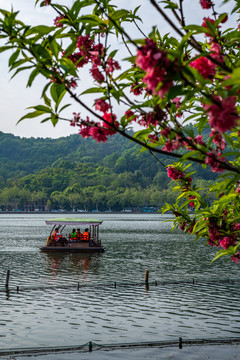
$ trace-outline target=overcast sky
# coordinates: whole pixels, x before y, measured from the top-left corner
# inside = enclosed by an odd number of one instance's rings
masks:
[[[10,80],[11,75],[8,71],[8,59],[11,53],[0,53],[1,78],[0,87],[0,107],[1,111],[0,124],[0,131],[7,133],[11,133],[17,136],[26,137],[52,137],[57,138],[61,136],[66,136],[75,133],[76,129],[63,122],[59,122],[55,128],[48,122],[40,125],[40,119],[27,119],[16,125],[17,121],[26,113],[26,107],[37,105],[41,103],[40,97],[44,82],[38,78],[31,88],[26,88],[27,75],[23,73]],[[20,10],[18,18],[27,24],[35,25],[40,24],[53,25],[53,19],[57,16],[52,11],[50,7],[34,7],[35,0],[14,0],[8,1],[4,0],[0,0],[0,8],[10,10],[12,4],[14,11]],[[153,25],[157,25],[161,34],[169,32],[168,26],[160,16],[156,12],[148,0],[116,0],[117,5],[120,3],[122,8],[134,8],[141,5],[140,15],[143,21],[143,28],[145,33],[149,33]],[[186,19],[188,24],[195,23],[201,25],[203,16],[212,16],[209,11],[200,9],[199,0],[185,0],[184,3],[186,11]],[[218,7],[223,1],[216,0],[217,9],[221,12],[228,11],[231,6],[229,5]],[[228,26],[235,26],[237,20],[229,17]],[[59,3],[65,4],[72,3],[72,0],[60,0]],[[82,109],[74,108],[72,111],[80,112],[85,115]],[[140,35],[131,33],[132,37]],[[234,4],[233,0],[229,3]],[[173,35],[177,35],[172,32]]]

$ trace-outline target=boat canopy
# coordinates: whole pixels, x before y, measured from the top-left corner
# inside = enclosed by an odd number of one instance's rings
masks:
[[[74,226],[81,225],[99,225],[103,222],[100,220],[88,218],[57,218],[55,219],[50,219],[45,221],[46,224],[49,225],[76,225]]]

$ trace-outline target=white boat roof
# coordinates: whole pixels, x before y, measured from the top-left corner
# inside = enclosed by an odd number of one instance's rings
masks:
[[[50,219],[45,221],[46,224],[49,225],[88,225],[99,225],[103,222],[100,220],[89,218],[57,218],[55,219]]]

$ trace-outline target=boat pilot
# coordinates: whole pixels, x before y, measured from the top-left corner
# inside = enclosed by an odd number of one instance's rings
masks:
[[[82,240],[89,241],[90,239],[90,235],[89,230],[87,227],[84,232],[82,238],[84,239]]]

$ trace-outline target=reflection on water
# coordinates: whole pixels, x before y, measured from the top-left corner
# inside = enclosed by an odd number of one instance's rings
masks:
[[[46,239],[49,231],[44,222],[48,215],[0,214],[1,235],[0,248],[1,279],[0,288],[4,289],[6,269],[10,269],[10,291],[8,295],[4,291],[0,292],[1,309],[0,326],[0,348],[75,345],[92,341],[102,343],[109,343],[164,340],[176,340],[180,336],[185,338],[224,337],[238,336],[240,332],[239,311],[239,298],[240,292],[238,283],[223,283],[223,279],[239,278],[239,267],[235,264],[220,262],[210,265],[212,255],[202,243],[193,243],[192,239],[178,231],[171,233],[169,223],[164,222],[164,218],[156,214],[136,215],[138,214],[105,215],[101,214],[95,217],[103,220],[101,236],[107,252],[100,254],[46,254],[39,251]],[[119,286],[124,283],[144,282],[145,268],[150,270],[150,281],[201,280],[199,284],[179,284],[150,286],[148,291],[144,286]],[[20,292],[15,292],[18,285]]]

